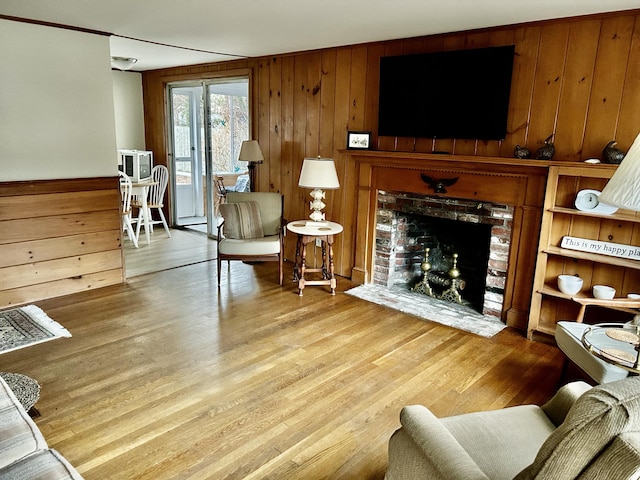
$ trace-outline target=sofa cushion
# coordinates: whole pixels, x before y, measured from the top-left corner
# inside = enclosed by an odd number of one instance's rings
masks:
[[[0,477],[15,480],[63,480],[67,479],[82,480],[82,476],[58,452],[52,449],[47,449],[32,454],[0,470]]]
[[[257,202],[253,201],[246,201],[248,202],[228,203],[220,205],[220,211],[225,220],[224,227],[224,234],[226,238],[235,239],[247,239],[262,238],[264,234],[259,206]]]
[[[0,453],[0,468],[10,464],[39,450],[47,449],[47,443],[34,422],[28,415],[4,380],[0,377]]]
[[[534,462],[517,476],[516,480],[558,478],[576,478],[599,458],[616,438],[623,433],[640,431],[640,377],[628,377],[628,378],[594,387],[581,396],[570,410],[565,420],[551,435],[541,448]]]

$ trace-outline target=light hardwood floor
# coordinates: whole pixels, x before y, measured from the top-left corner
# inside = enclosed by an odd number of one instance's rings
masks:
[[[556,347],[526,340],[521,332],[506,329],[491,340],[418,319],[344,294],[353,284],[340,277],[337,296],[332,297],[324,287],[307,287],[302,298],[289,280],[279,287],[276,263],[249,265],[232,261],[230,276],[224,265],[221,289],[217,288],[215,260],[132,277],[126,284],[37,303],[74,335],[0,356],[1,369],[30,375],[42,384],[37,423],[51,446],[61,451],[87,479],[383,479],[386,466],[388,438],[399,425],[398,416],[401,406],[420,402],[441,416],[524,403],[541,403],[551,396],[558,381],[562,358]],[[291,264],[286,264],[287,281],[291,278]]]

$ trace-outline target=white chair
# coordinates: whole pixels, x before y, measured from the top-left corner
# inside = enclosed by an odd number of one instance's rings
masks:
[[[137,237],[134,233],[131,221],[131,210],[132,188],[132,181],[125,173],[119,172],[120,181],[121,203],[122,230],[127,232],[129,238],[133,243],[136,248],[138,248],[138,244]]]
[[[168,182],[168,169],[162,165],[157,165],[152,169],[151,176],[151,181],[155,183],[148,188],[147,203],[147,212],[149,219],[150,230],[152,231],[153,225],[162,224],[168,237],[171,238],[171,234],[163,212],[163,201]],[[136,222],[136,238],[139,238],[141,223],[144,225],[142,203],[138,200],[133,203],[139,210],[138,216]],[[160,216],[160,220],[152,220],[151,210],[156,208]]]

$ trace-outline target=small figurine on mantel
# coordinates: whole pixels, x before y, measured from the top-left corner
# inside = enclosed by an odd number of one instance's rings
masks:
[[[515,149],[514,150],[514,157],[520,159],[527,159],[531,157],[531,153],[529,149],[525,146],[526,147],[521,147],[520,145],[516,145]]]
[[[602,159],[604,163],[611,164],[620,164],[625,156],[625,152],[615,147],[618,141],[610,141],[605,147],[602,152]]]
[[[551,160],[555,152],[555,144],[551,141],[554,135],[552,134],[544,140],[545,145],[544,145],[538,149],[536,155],[536,159],[547,160]]]

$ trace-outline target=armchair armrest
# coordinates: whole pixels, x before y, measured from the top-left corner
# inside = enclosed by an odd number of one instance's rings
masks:
[[[584,381],[578,381],[567,384],[560,388],[552,398],[540,407],[556,427],[563,423],[566,416],[569,410],[577,399],[581,395],[592,387]]]
[[[426,407],[419,405],[413,405],[402,408],[400,419],[403,429],[416,445],[435,472],[438,472],[438,478],[453,480],[457,479],[464,480],[487,480],[489,479],[453,436],[432,413]]]

